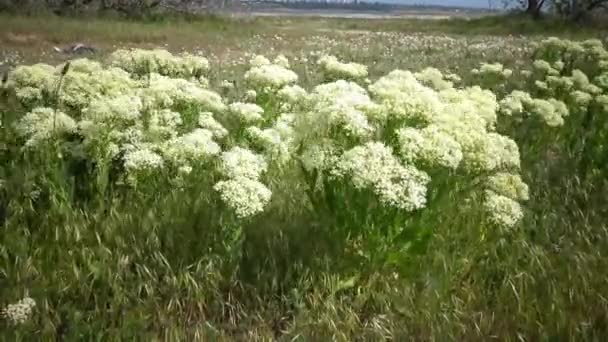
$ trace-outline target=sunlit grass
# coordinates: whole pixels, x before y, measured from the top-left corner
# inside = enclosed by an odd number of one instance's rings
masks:
[[[545,127],[508,133],[520,140],[523,172],[532,194],[522,226],[513,231],[481,231],[479,219],[454,211],[424,221],[435,233],[424,251],[409,260],[402,274],[361,268],[354,272],[349,260],[361,260],[356,240],[350,245],[333,240],[325,221],[309,215],[299,189],[286,184],[273,208],[291,207],[260,215],[248,224],[236,274],[226,251],[231,234],[215,221],[217,213],[206,207],[206,185],[198,179],[183,190],[149,178],[147,198],[130,192],[124,197],[106,198],[86,187],[96,189],[92,178],[65,177],[91,166],[66,163],[48,145],[49,153],[38,159],[22,153],[10,125],[23,114],[12,93],[1,93],[0,167],[0,191],[0,308],[27,295],[38,300],[32,321],[18,328],[0,321],[0,335],[7,340],[53,339],[78,340],[297,340],[306,341],[397,340],[601,340],[608,332],[608,258],[608,234],[604,179],[589,177],[585,183],[568,162],[576,159],[565,149],[555,151],[543,143],[559,134]],[[214,90],[225,80],[234,80],[238,88],[226,96],[241,96],[245,65],[252,53],[287,54],[306,89],[322,81],[316,61],[320,54],[330,53],[368,66],[372,80],[394,69],[420,70],[430,65],[463,76],[463,85],[479,82],[469,71],[483,61],[500,62],[516,71],[528,67],[535,37],[517,38],[486,35],[522,32],[517,23],[504,27],[494,19],[479,20],[486,28],[466,22],[442,22],[394,21],[367,23],[343,20],[269,19],[238,22],[215,18],[208,21],[139,23],[112,19],[99,20],[18,18],[7,18],[0,23],[3,41],[23,53],[23,61],[55,61],[66,56],[35,54],[52,45],[83,41],[101,45],[105,52],[94,57],[104,61],[114,45],[153,47],[168,44],[173,51],[199,49],[207,52],[213,69],[209,77]],[[580,127],[565,125],[559,133],[580,137]],[[515,85],[526,84],[521,75],[512,79]],[[530,30],[546,34],[546,25]],[[336,255],[354,258],[339,260]]]

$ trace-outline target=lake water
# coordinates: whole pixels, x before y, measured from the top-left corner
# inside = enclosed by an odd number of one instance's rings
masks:
[[[378,0],[378,2],[411,5],[435,5],[448,6],[459,7],[478,8],[482,8],[486,9],[490,8],[495,9],[503,8],[503,0]]]

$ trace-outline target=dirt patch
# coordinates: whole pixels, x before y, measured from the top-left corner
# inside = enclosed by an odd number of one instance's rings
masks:
[[[36,35],[32,34],[23,34],[17,33],[9,32],[4,35],[4,40],[8,43],[20,45],[23,44],[30,44],[39,41],[39,39]]]

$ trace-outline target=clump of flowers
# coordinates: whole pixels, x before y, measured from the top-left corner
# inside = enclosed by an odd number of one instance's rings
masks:
[[[433,175],[444,174],[463,175],[463,179],[479,178],[488,182],[493,175],[504,173],[519,175],[520,156],[517,144],[511,139],[495,131],[499,105],[495,94],[479,87],[459,89],[447,82],[424,81],[428,79],[445,80],[438,70],[425,71],[426,77],[406,71],[396,70],[381,78],[369,86],[369,92],[356,84],[342,80],[319,85],[310,93],[309,106],[296,116],[294,127],[295,145],[303,146],[298,157],[307,173],[332,180],[349,182],[361,193],[373,193],[383,206],[406,211],[425,210],[430,204],[429,193],[433,187]],[[516,214],[511,222],[497,217],[491,223],[514,225],[520,218]],[[495,199],[483,196],[486,186],[471,186],[484,198]],[[521,212],[519,201],[524,200],[523,196],[512,199]],[[316,181],[310,187],[323,190],[322,183]],[[488,215],[499,215],[490,211]]]
[[[214,119],[213,113],[209,112],[199,112],[198,123],[199,127],[206,129],[212,132],[213,136],[219,139],[223,138],[229,134],[228,130],[222,126],[219,122]]]
[[[229,113],[237,117],[241,122],[246,123],[251,123],[262,120],[264,112],[264,109],[258,105],[253,103],[247,103],[237,102],[229,105],[228,108]]]
[[[180,56],[176,56],[165,50],[153,50],[135,49],[127,50],[121,49],[114,52],[110,55],[109,60],[110,64],[114,66],[125,70],[133,74],[141,76],[153,73],[157,73],[164,76],[184,78],[199,77],[204,74],[209,70],[209,63],[206,58],[186,53]]]
[[[519,90],[515,90],[500,101],[501,111],[504,114],[509,116],[520,115],[537,115],[548,127],[556,127],[564,125],[564,118],[570,114],[570,111],[567,105],[563,102],[554,98],[545,99],[539,98],[534,98],[528,93]]]
[[[265,92],[276,91],[287,85],[294,84],[298,79],[297,74],[286,67],[276,64],[271,64],[268,60],[261,56],[257,56],[251,63],[252,67],[245,73],[244,77],[247,83],[255,90],[259,92]]]
[[[229,151],[222,153],[221,160],[221,168],[224,175],[229,178],[237,178],[242,177],[252,179],[258,179],[267,168],[267,164],[262,156],[256,154],[247,149],[239,147],[235,147]]]
[[[193,131],[167,141],[163,147],[163,153],[167,158],[172,160],[177,164],[186,164],[190,161],[198,161],[218,154],[222,151],[220,147],[213,139],[213,132],[202,128],[198,128]]]
[[[243,177],[220,181],[214,185],[214,189],[219,193],[221,198],[229,207],[233,209],[238,218],[246,218],[262,212],[271,199],[272,192],[268,188],[258,181]]]
[[[54,67],[46,64],[37,64],[29,66],[19,66],[9,74],[9,76],[6,87],[14,89],[17,97],[22,103],[28,106],[44,105],[44,102],[49,100],[58,85],[59,76]]]
[[[431,67],[432,68],[426,68],[419,72],[413,75],[423,84],[432,88],[436,90],[442,90],[446,89],[453,88],[453,82],[439,70]]]
[[[28,321],[31,317],[36,304],[35,300],[31,298],[27,297],[20,300],[16,303],[7,305],[1,312],[3,317],[10,323],[15,325],[24,323]]]
[[[377,195],[381,201],[387,205],[409,211],[424,208],[426,201],[427,183],[431,180],[427,174],[410,165],[401,165],[393,154],[392,149],[379,142],[369,142],[364,145],[358,146],[344,152],[338,160],[331,171],[331,175],[335,177],[349,177],[356,189],[369,189]]]
[[[222,153],[221,158],[221,172],[228,180],[223,180],[215,184],[214,189],[219,193],[221,198],[235,213],[240,218],[247,218],[263,211],[270,200],[272,192],[263,184],[258,180],[267,168],[267,164],[263,157],[241,147],[235,147],[229,151]]]
[[[39,107],[34,109],[21,118],[16,127],[18,132],[27,139],[24,146],[34,148],[39,147],[53,137],[58,137],[64,134],[71,134],[76,132],[77,128],[76,122],[73,118],[62,112],[51,108]]]
[[[361,64],[355,63],[345,63],[341,62],[334,56],[327,55],[321,57],[318,62],[325,77],[330,80],[339,79],[349,79],[353,80],[364,79],[368,74],[367,66]]]
[[[478,69],[473,69],[472,74],[477,76],[479,84],[486,88],[496,90],[500,88],[504,83],[508,79],[512,76],[513,72],[511,69],[505,68],[502,64],[498,63],[482,63]]]
[[[495,224],[500,227],[511,228],[517,224],[523,217],[523,212],[519,203],[511,198],[498,194],[488,189],[485,194],[484,207],[488,213],[491,213],[488,218],[490,222]]]

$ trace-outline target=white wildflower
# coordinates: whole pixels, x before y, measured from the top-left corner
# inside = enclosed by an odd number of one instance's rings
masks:
[[[484,207],[489,216],[488,218],[490,222],[499,226],[500,227],[510,228],[515,226],[523,217],[523,212],[520,204],[510,198],[498,194],[488,189],[485,193]]]
[[[23,116],[16,126],[18,132],[23,136],[27,138],[25,145],[27,147],[36,147],[53,137],[65,134],[75,133],[77,130],[77,125],[74,119],[62,112],[51,108],[38,107]]]
[[[213,133],[210,131],[205,129],[197,128],[194,131],[172,139],[166,142],[163,147],[163,153],[170,159],[177,163],[183,163],[188,160],[199,160],[219,154],[221,150],[220,146],[213,140]]]
[[[297,74],[290,70],[281,66],[273,64],[266,64],[264,65],[256,66],[246,72],[244,78],[255,90],[266,92],[269,90],[277,90],[287,85],[295,83],[298,78]]]
[[[533,99],[530,103],[529,108],[530,112],[534,114],[539,115],[548,126],[553,127],[562,126],[564,123],[564,119],[556,109],[554,105],[549,101],[541,99]]]
[[[36,302],[31,298],[27,297],[20,300],[16,303],[7,305],[1,312],[4,317],[12,324],[22,324],[26,322],[31,318],[33,311],[34,307],[36,306]]]
[[[430,67],[424,69],[420,72],[414,74],[415,77],[423,84],[432,88],[436,90],[442,90],[446,89],[453,88],[453,83],[450,81],[445,79],[443,74],[439,70],[435,68]]]
[[[251,59],[249,63],[251,67],[259,67],[264,65],[268,65],[273,64],[264,56],[260,55],[256,55]]]
[[[500,195],[505,196],[511,199],[525,201],[529,199],[529,192],[528,185],[523,182],[520,175],[504,172],[500,172],[491,176],[488,180],[487,186],[491,190]]]
[[[434,167],[439,166],[452,169],[456,169],[460,163],[463,157],[460,145],[454,138],[444,132],[437,126],[431,125],[420,130],[410,127],[401,129],[397,131],[397,138],[399,142],[399,150],[402,157],[405,161],[410,163],[417,162],[422,162],[429,166]]]
[[[286,56],[285,56],[281,54],[274,59],[273,64],[275,64],[285,68],[289,68],[290,66],[289,61]]]
[[[329,56],[325,55],[319,59],[318,64],[320,65],[325,76],[331,79],[362,79],[367,77],[368,73],[367,66],[361,64],[355,63],[343,63],[338,60],[335,56]]]
[[[177,133],[177,128],[182,125],[182,121],[181,114],[177,112],[172,111],[168,109],[164,109],[160,110],[155,110],[150,113],[149,118],[148,128],[150,133],[162,137],[174,137]]]
[[[198,125],[202,128],[206,129],[212,132],[213,136],[220,139],[228,135],[228,131],[218,122],[213,118],[213,113],[209,112],[200,112],[198,119]]]
[[[158,154],[147,148],[144,148],[126,152],[124,156],[124,165],[128,172],[132,171],[149,170],[161,168],[163,167],[163,158]]]
[[[224,175],[228,178],[239,178],[258,179],[267,168],[267,164],[263,157],[249,150],[237,146],[228,151],[222,153],[221,158],[221,168]]]
[[[270,200],[272,193],[267,187],[258,181],[243,177],[240,177],[232,179],[218,182],[213,188],[219,193],[221,198],[229,207],[233,209],[236,215],[240,218],[248,218],[263,211]]]
[[[244,97],[245,100],[251,102],[255,101],[257,97],[257,93],[255,90],[251,89],[250,89],[245,92]]]
[[[258,104],[237,102],[229,105],[228,108],[229,112],[237,117],[241,122],[248,123],[253,123],[262,120],[264,112],[263,108],[257,105]]]
[[[349,176],[356,189],[372,189],[384,204],[409,211],[423,208],[426,204],[426,187],[430,179],[427,174],[409,165],[402,166],[393,155],[390,147],[378,142],[371,142],[353,148],[344,153],[331,171],[332,175],[339,177]]]

